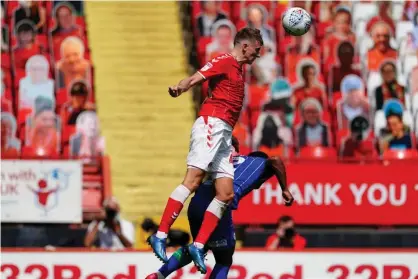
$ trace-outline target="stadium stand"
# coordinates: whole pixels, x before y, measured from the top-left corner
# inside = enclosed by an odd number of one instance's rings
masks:
[[[418,38],[413,37],[414,25],[411,18],[407,18],[408,5],[386,2],[377,3],[369,1],[359,2],[338,1],[331,3],[316,1],[294,1],[294,5],[307,9],[314,16],[314,24],[309,33],[301,37],[291,37],[283,32],[280,22],[282,13],[286,7],[291,6],[293,2],[271,1],[241,1],[236,2],[220,1],[212,10],[207,8],[208,4],[194,2],[191,6],[191,21],[194,29],[199,66],[203,66],[211,58],[204,54],[217,39],[215,29],[228,19],[238,29],[247,26],[255,26],[261,29],[268,49],[252,67],[247,67],[248,101],[237,134],[241,139],[246,130],[250,139],[255,137],[257,118],[262,116],[264,111],[268,110],[277,115],[286,128],[291,128],[295,134],[300,121],[299,112],[299,105],[305,98],[316,98],[321,104],[321,110],[330,115],[327,121],[331,128],[331,139],[337,139],[347,129],[351,120],[359,114],[366,116],[368,120],[374,119],[375,111],[380,110],[384,102],[392,98],[399,99],[405,106],[405,99],[413,98],[414,94],[407,85],[413,82],[409,74],[417,65],[416,45]],[[282,105],[266,108],[266,104],[276,97],[273,85],[279,80],[284,78],[289,81],[291,86],[290,91],[291,98],[282,98]],[[342,82],[349,74],[359,76],[362,80],[358,85],[362,92],[346,94],[345,92],[353,91],[353,81],[348,81],[347,89],[343,89]],[[381,69],[383,63],[397,58],[394,75],[396,82]],[[198,22],[203,18],[208,18],[206,24],[212,23],[212,33],[207,32],[203,37]],[[266,70],[270,67],[262,59],[268,55],[267,61],[276,61],[273,73]],[[405,107],[408,120],[413,112]],[[412,133],[414,129],[411,121],[406,122]],[[309,152],[305,149],[300,155],[305,158]],[[338,140],[333,142],[332,147],[338,148]],[[377,143],[380,138],[372,136],[372,140]],[[237,6],[241,11],[231,13]],[[299,148],[297,144],[292,147],[296,152]],[[376,150],[376,154],[383,154],[383,150]],[[375,97],[375,90],[379,91],[379,97]],[[310,72],[314,81],[309,81]],[[390,84],[390,89],[384,84]],[[276,125],[279,130],[281,125]]]
[[[403,162],[412,167],[417,161],[416,128],[413,124],[417,122],[415,78],[411,75],[418,71],[418,27],[416,19],[418,13],[416,1],[387,2],[363,1],[359,2],[341,1],[220,1],[209,10],[206,2],[195,2],[189,6],[194,40],[196,59],[190,62],[197,69],[212,59],[206,52],[218,40],[216,30],[223,22],[228,24],[230,30],[238,30],[245,26],[255,26],[261,30],[266,47],[260,58],[250,67],[246,67],[247,101],[234,133],[245,145],[243,152],[260,150],[272,155],[279,155],[288,160],[290,167],[299,162],[310,162],[311,166],[320,162],[331,162],[344,169],[347,165],[357,164],[359,172],[363,164],[378,166]],[[370,228],[360,232],[344,229],[327,232],[309,228],[301,233],[307,237],[309,247],[378,247],[417,246],[408,231],[381,232]],[[281,25],[281,14],[292,5],[306,9],[314,17],[314,23],[308,33],[300,37],[292,37],[285,33]],[[235,220],[246,228],[242,233],[245,246],[263,246],[270,232],[257,228],[258,225],[275,221],[254,220],[243,213]],[[263,214],[275,207],[265,207],[258,194],[253,197],[263,208],[251,207],[249,201],[244,207],[247,214]],[[327,225],[330,221],[323,220],[317,223],[289,210],[287,214],[295,216],[300,225]],[[201,34],[199,22],[204,17],[207,25],[212,24],[212,31]],[[361,225],[347,221],[342,217],[340,225]],[[273,189],[259,191],[267,196]],[[341,172],[342,177],[348,177],[348,170]],[[207,96],[207,88],[203,87],[202,96]],[[310,177],[307,170],[299,175]],[[362,225],[374,226],[373,221]],[[392,241],[385,246],[384,239]],[[292,182],[299,179],[291,178]],[[407,177],[413,174],[405,173]]]
[[[93,71],[85,22],[83,2],[59,1],[34,1],[30,2],[20,1],[2,1],[2,59],[1,63],[2,75],[2,110],[1,114],[2,134],[1,159],[25,160],[54,159],[62,160],[77,159],[83,160],[83,212],[84,220],[88,220],[100,210],[103,198],[111,194],[109,157],[104,156],[104,141],[100,134],[100,128],[94,105],[95,101],[94,82],[91,75]]]

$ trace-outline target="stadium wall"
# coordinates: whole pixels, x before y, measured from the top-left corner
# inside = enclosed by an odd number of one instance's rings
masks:
[[[270,252],[246,249],[237,251],[230,272],[231,278],[242,279],[248,278],[255,279],[315,279],[348,278],[394,279],[418,279],[418,250],[401,249],[397,250],[310,250],[303,252]],[[148,274],[156,271],[160,265],[159,261],[153,257],[150,252],[135,250],[120,252],[74,249],[50,251],[31,249],[3,249],[1,269],[3,278],[39,278],[59,278],[114,279],[126,279],[143,278]],[[206,278],[199,274],[193,266],[189,265],[172,275],[171,278]],[[209,256],[208,267],[213,267],[213,258]]]

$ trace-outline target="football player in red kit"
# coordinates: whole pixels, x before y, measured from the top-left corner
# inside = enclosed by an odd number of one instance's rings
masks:
[[[233,186],[234,171],[232,162],[231,141],[233,128],[239,117],[244,98],[244,90],[243,65],[253,63],[259,56],[260,50],[263,45],[263,41],[259,30],[252,28],[243,28],[235,36],[233,50],[229,53],[215,57],[201,69],[193,75],[180,81],[177,85],[169,88],[169,92],[172,97],[178,97],[195,85],[209,79],[210,95],[203,103],[199,115],[192,128],[189,153],[187,159],[187,171],[183,182],[177,186],[170,196],[163,214],[159,228],[156,234],[151,236],[148,241],[157,257],[165,263],[167,259],[165,245],[168,231],[181,211],[186,200],[197,188],[201,183],[206,173],[210,171],[215,180],[216,195],[206,210],[201,227],[193,244],[188,246],[188,252],[201,273],[206,273],[206,268],[204,264],[204,246],[213,231],[216,227],[228,203],[232,200],[234,195]]]

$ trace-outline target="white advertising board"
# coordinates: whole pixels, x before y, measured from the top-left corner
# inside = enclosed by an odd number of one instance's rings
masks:
[[[9,222],[54,223],[78,223],[82,221],[82,164],[78,161],[61,161],[17,160],[1,160],[1,222]]]
[[[352,252],[278,252],[256,251],[237,251],[228,278],[233,279],[418,279],[418,252],[364,252],[360,251]],[[144,279],[147,275],[156,271],[162,265],[151,252],[68,252],[64,251],[56,252],[21,252],[7,251],[2,253],[2,278],[44,278],[67,279],[134,279],[139,278]],[[208,255],[208,265],[209,271],[206,277],[199,274],[191,264],[173,274],[168,278],[177,279],[209,278],[210,268],[214,266],[212,255]]]

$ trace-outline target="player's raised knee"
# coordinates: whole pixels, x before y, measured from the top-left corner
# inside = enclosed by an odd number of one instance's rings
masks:
[[[234,197],[234,193],[233,188],[230,190],[227,188],[223,188],[219,187],[219,189],[217,186],[217,190],[216,197],[219,201],[225,202],[223,203],[228,203],[232,201]]]

